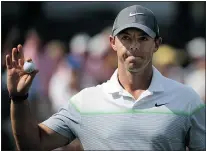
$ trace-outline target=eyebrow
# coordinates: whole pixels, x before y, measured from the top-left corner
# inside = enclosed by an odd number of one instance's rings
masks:
[[[125,34],[130,35],[127,31],[123,31],[119,34]]]

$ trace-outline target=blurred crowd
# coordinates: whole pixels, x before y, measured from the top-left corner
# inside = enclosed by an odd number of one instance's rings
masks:
[[[29,99],[31,106],[32,113],[35,115],[39,122],[43,121],[54,113],[74,95],[84,88],[94,86],[102,83],[108,80],[117,67],[117,57],[115,51],[112,50],[109,43],[109,37],[112,27],[107,27],[99,33],[91,37],[91,36],[86,33],[78,33],[70,40],[66,43],[56,39],[50,41],[44,44],[37,31],[34,29],[29,30],[23,44],[23,49],[25,58],[31,58],[40,72],[36,76],[31,87],[29,94]],[[165,76],[174,80],[190,86],[199,94],[203,101],[205,101],[205,39],[201,37],[196,37],[187,42],[184,49],[178,49],[168,44],[163,43],[154,55],[153,62],[154,66]],[[11,131],[9,108],[9,99],[6,84],[6,77],[5,56],[7,53],[11,53],[11,50],[14,45],[15,36],[18,36],[18,29],[14,29],[11,30],[2,46],[2,123],[2,135],[6,138],[2,145],[10,145],[14,143]]]

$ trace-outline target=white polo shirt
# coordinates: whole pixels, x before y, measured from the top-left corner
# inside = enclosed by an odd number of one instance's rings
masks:
[[[86,88],[71,98],[67,105],[43,123],[58,133],[66,137],[71,141],[77,137],[82,143],[84,150],[163,150],[167,151],[178,150],[185,150],[186,144],[193,151],[201,149],[205,149],[205,106],[193,89],[189,87],[162,76],[160,72],[155,68],[153,66],[153,75],[151,83],[149,87],[137,100],[130,94],[120,86],[117,76],[117,69],[109,81],[95,87]]]

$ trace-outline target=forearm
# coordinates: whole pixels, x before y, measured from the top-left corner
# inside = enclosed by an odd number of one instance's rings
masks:
[[[14,137],[17,147],[18,150],[41,150],[40,136],[39,131],[38,124],[34,118],[32,116],[30,109],[28,100],[23,101],[25,102],[17,103],[13,103],[15,102],[11,101],[11,117],[12,129]]]

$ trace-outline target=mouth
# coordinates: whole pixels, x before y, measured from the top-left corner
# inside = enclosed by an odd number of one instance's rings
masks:
[[[132,58],[136,60],[143,59],[143,57],[141,56],[135,56],[131,55],[129,56],[128,57],[128,58]]]
[[[143,58],[138,56],[138,57],[133,56],[129,56],[126,58],[126,62],[130,63],[135,64],[139,63],[143,61]]]
[[[143,57],[141,56],[137,56],[134,58],[139,59],[143,59]]]
[[[128,50],[126,55],[129,59],[129,57],[133,57],[137,59],[143,59],[143,56],[141,56],[137,54],[133,54],[130,52]]]

